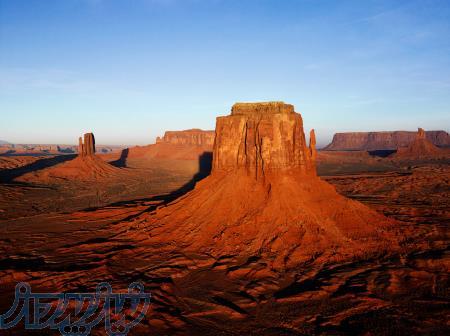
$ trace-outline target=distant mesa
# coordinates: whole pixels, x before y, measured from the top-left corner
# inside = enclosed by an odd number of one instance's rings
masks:
[[[145,146],[138,146],[127,149],[127,158],[162,159],[187,160],[198,160],[201,155],[212,152],[215,134],[215,132],[213,131],[197,129],[188,129],[190,130],[174,131],[166,131],[164,136],[155,138],[157,143]]]
[[[179,145],[189,145],[208,146],[212,146],[214,141],[215,131],[210,131],[198,129],[188,129],[190,130],[176,131],[166,131],[163,137],[157,137],[156,143],[163,143]]]
[[[406,147],[416,138],[416,132],[402,131],[393,131],[391,132],[359,132],[337,133],[333,136],[333,140],[330,144],[323,148],[323,150],[336,151],[366,151],[389,150],[396,150],[402,147]],[[442,130],[438,130],[436,131],[426,131],[425,136],[433,145],[440,147],[450,147],[450,137],[448,133]]]
[[[301,114],[294,112],[294,106],[281,102],[263,103],[239,103],[234,105],[230,115],[217,118],[211,175],[197,183],[195,189],[181,198],[151,214],[145,214],[135,223],[146,231],[146,238],[143,244],[165,244],[169,248],[176,246],[190,253],[203,253],[213,256],[261,256],[270,263],[270,267],[287,267],[314,260],[327,261],[365,256],[396,248],[395,237],[390,231],[396,223],[362,204],[339,195],[332,186],[317,177],[315,163],[315,133],[311,132],[310,146],[306,142]]]

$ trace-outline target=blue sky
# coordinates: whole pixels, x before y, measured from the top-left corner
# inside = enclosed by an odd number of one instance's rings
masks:
[[[328,142],[334,132],[378,130],[414,130],[418,127],[449,130],[450,120],[450,1],[444,0],[213,0],[0,0],[0,139],[18,143],[75,143],[81,133],[93,130],[99,144],[148,144],[165,131],[192,128],[214,129],[216,116],[228,114],[233,102],[280,100],[293,104],[303,116],[306,130],[315,127],[320,145]]]

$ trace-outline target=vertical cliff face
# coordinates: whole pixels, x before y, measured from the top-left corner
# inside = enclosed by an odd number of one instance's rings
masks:
[[[270,171],[282,169],[294,169],[307,174],[315,174],[315,167],[311,153],[306,144],[301,115],[294,112],[294,106],[280,102],[270,102],[268,103],[238,103],[233,106],[231,115],[217,118],[216,127],[216,136],[213,151],[213,173],[217,171],[227,171],[237,169],[244,169],[257,175]]]
[[[83,140],[80,136],[79,140],[79,144],[78,151],[79,155],[83,157],[86,156],[90,156],[94,155],[96,151],[95,148],[95,139],[93,133],[88,133],[84,134],[84,142],[83,144]]]

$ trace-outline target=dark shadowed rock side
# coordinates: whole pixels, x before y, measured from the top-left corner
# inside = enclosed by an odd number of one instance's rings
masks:
[[[416,132],[404,131],[399,131],[385,132],[358,132],[336,133],[333,137],[332,142],[324,148],[324,150],[335,151],[361,150],[362,151],[389,150],[396,150],[401,147],[406,147],[415,140]],[[442,130],[438,130],[436,131],[426,131],[425,134],[426,138],[433,144],[440,147],[450,147],[450,137],[448,133]]]

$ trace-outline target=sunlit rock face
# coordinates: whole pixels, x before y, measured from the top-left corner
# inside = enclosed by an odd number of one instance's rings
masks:
[[[79,138],[79,144],[78,151],[79,155],[83,157],[86,156],[90,156],[94,155],[96,151],[95,146],[95,138],[93,134],[94,133],[87,133],[85,134],[84,135],[84,143],[82,137]]]
[[[315,174],[315,167],[311,152],[307,146],[303,126],[302,116],[295,112],[293,105],[277,102],[269,102],[267,103],[237,103],[232,107],[230,116],[217,117],[216,128],[216,135],[213,153],[213,172],[222,170],[245,169],[256,174],[257,176],[269,171],[280,169],[294,169],[306,174]]]

